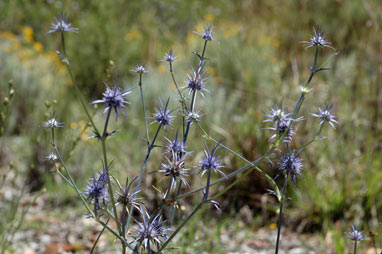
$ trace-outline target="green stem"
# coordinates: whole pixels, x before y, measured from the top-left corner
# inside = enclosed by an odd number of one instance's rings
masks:
[[[107,156],[106,144],[107,134],[107,129],[111,113],[112,107],[109,107],[109,108],[105,122],[104,129],[101,139],[102,150],[103,154],[104,162],[104,166],[106,171],[108,186],[108,190],[113,211],[115,220],[117,227],[118,232],[121,237],[124,238],[123,234],[122,233],[121,226],[119,221],[117,209],[115,203],[110,175],[109,166]],[[125,253],[125,248],[123,244],[122,245],[122,252]]]
[[[147,145],[149,145],[149,139],[150,141],[148,126],[146,111],[144,100],[144,98],[142,86],[142,73],[140,73],[139,76],[139,83],[141,98],[143,108],[145,124],[146,133],[146,137]]]
[[[277,236],[276,243],[275,254],[278,254],[279,246],[280,236],[282,224],[282,217],[283,205],[286,198],[285,199],[286,189],[288,178],[288,173],[285,177],[284,183],[282,191],[279,211],[278,226]]]
[[[356,254],[357,246],[357,241],[355,241],[354,246],[354,254]]]

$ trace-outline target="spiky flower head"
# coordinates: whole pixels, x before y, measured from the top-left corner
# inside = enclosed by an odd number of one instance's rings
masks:
[[[325,40],[325,36],[323,32],[323,28],[318,26],[317,31],[315,27],[313,27],[313,31],[314,33],[312,37],[311,36],[310,41],[302,41],[301,43],[305,44],[306,46],[306,48],[315,47],[327,47],[332,49],[335,50],[335,48],[331,46],[331,43]]]
[[[320,125],[322,125],[326,122],[328,122],[335,130],[335,125],[333,124],[338,124],[338,120],[337,122],[336,117],[332,112],[333,110],[333,106],[331,105],[326,104],[321,108],[323,109],[319,108],[319,114],[310,113],[313,116],[321,119]]]
[[[207,41],[217,41],[213,39],[213,36],[214,28],[211,24],[207,24],[204,28],[204,30],[201,34],[197,32],[193,32],[195,33],[200,37]]]
[[[263,121],[265,122],[272,122],[275,124],[282,122],[289,119],[290,115],[292,115],[292,113],[288,113],[287,109],[282,109],[282,105],[280,102],[280,105],[275,104],[271,109],[271,113],[265,115],[265,117],[269,118]]]
[[[94,204],[94,211],[97,216],[97,211],[101,208],[101,204],[105,206],[107,201],[108,201],[107,196],[107,178],[106,169],[105,169],[100,172],[96,175],[92,170],[93,177],[87,180],[87,187],[84,193],[88,197],[85,199],[89,201],[89,202]]]
[[[304,119],[305,118],[301,117],[294,119],[287,117],[284,116],[282,122],[281,119],[275,122],[273,127],[265,128],[268,129],[273,130],[277,133],[271,136],[270,140],[277,139],[283,137],[282,142],[290,143],[292,140],[292,138],[295,133],[294,131],[295,129],[294,125],[295,123]]]
[[[64,13],[61,13],[60,18],[54,17],[56,22],[52,24],[50,30],[46,33],[63,32],[77,32],[78,30],[78,28],[71,28],[71,24],[69,22],[68,24],[67,18]]]
[[[117,191],[118,198],[116,204],[117,205],[121,204],[124,208],[129,214],[129,206],[131,205],[138,209],[139,209],[139,203],[140,198],[137,197],[137,195],[140,191],[135,189],[130,191],[131,186],[133,183],[137,178],[138,177],[134,177],[130,184],[127,178],[124,189],[117,180],[117,183],[120,191]]]
[[[173,152],[177,154],[183,153],[187,153],[186,151],[186,147],[183,141],[184,140],[178,140],[178,132],[177,130],[176,135],[174,140],[171,140],[166,137],[165,138],[168,142],[165,153],[171,153]]]
[[[162,221],[162,216],[159,214],[152,219],[146,210],[141,206],[139,210],[142,218],[142,222],[136,221],[140,229],[132,229],[132,236],[136,239],[132,242],[135,243],[140,242],[144,248],[148,251],[149,254],[153,253],[152,246],[155,246],[157,250],[161,247],[163,240],[167,238],[166,232],[171,229],[164,226],[165,221]]]
[[[53,152],[50,153],[43,159],[51,161],[56,161],[58,159],[57,155]]]
[[[174,62],[175,61],[177,57],[173,54],[173,50],[171,48],[168,53],[167,51],[163,59],[160,60],[162,61],[166,61],[170,63]]]
[[[174,189],[176,188],[177,180],[178,178],[182,181],[184,185],[188,187],[189,185],[185,178],[183,177],[189,176],[187,172],[189,169],[184,168],[185,159],[187,155],[188,154],[181,155],[173,151],[172,151],[170,156],[169,157],[165,156],[166,162],[162,163],[161,164],[161,169],[156,172],[166,173],[165,174],[165,176],[170,176],[172,177],[171,182],[172,180],[171,188]]]
[[[141,74],[147,73],[149,72],[145,69],[143,65],[139,64],[138,64],[135,69],[131,70],[131,72],[135,72]]]
[[[198,91],[204,98],[204,93],[202,92],[209,92],[205,87],[205,86],[204,82],[208,79],[204,76],[207,75],[199,69],[195,72],[193,68],[191,72],[191,73],[187,75],[188,81],[186,81],[187,83],[187,85],[183,87],[189,89],[189,94],[190,94],[195,91]]]
[[[356,229],[354,225],[352,225],[352,231],[347,233],[346,232],[346,237],[352,240],[353,241],[358,241],[367,240],[367,238],[363,236],[363,231],[360,231],[360,224]]]
[[[175,116],[170,115],[171,113],[171,111],[166,108],[168,108],[169,98],[167,101],[165,105],[163,105],[161,98],[160,100],[160,108],[155,108],[154,118],[156,122],[161,123],[164,128],[165,131],[167,131],[167,126],[172,127],[171,123],[174,117]]]
[[[118,118],[118,110],[120,110],[125,117],[125,113],[123,109],[124,108],[126,108],[125,104],[129,104],[129,102],[125,101],[124,98],[127,94],[131,93],[132,88],[122,91],[118,86],[117,74],[115,72],[115,85],[113,89],[108,86],[106,82],[104,82],[104,83],[106,87],[106,91],[102,94],[103,98],[99,100],[95,100],[90,104],[106,103],[107,105],[103,113],[104,114],[110,110],[114,108],[116,121]]]
[[[302,159],[298,157],[298,153],[292,153],[290,154],[282,154],[279,161],[279,168],[280,172],[277,174],[275,178],[276,178],[280,175],[281,175],[285,170],[287,178],[290,174],[292,178],[292,179],[296,185],[296,176],[297,174],[301,176],[302,176],[301,171],[303,170]]]
[[[49,117],[43,125],[44,127],[53,128],[63,127],[65,125],[61,122],[58,122],[55,117],[55,113],[54,112],[53,117],[51,113]]]
[[[189,122],[200,122],[200,118],[201,116],[200,111],[191,111],[193,112],[189,112],[186,117],[186,121]]]
[[[219,157],[215,155],[217,149],[220,143],[218,143],[210,150],[206,144],[205,145],[204,154],[205,154],[201,161],[200,160],[198,168],[195,172],[202,172],[202,176],[211,169],[214,173],[219,173],[223,176],[225,176],[224,172],[223,172],[219,169],[223,167],[219,161]]]

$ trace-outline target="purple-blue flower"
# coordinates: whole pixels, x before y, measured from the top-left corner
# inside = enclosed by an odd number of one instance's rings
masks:
[[[89,202],[94,204],[94,211],[97,215],[97,211],[101,208],[101,204],[105,206],[107,201],[108,201],[107,196],[107,176],[106,171],[105,169],[100,172],[101,173],[96,174],[95,175],[93,171],[93,177],[88,180],[87,183],[87,187],[84,193],[88,197],[85,199],[89,201]]]
[[[220,143],[218,143],[210,150],[206,144],[205,146],[204,153],[205,155],[199,163],[198,169],[193,172],[202,172],[202,177],[207,171],[211,170],[216,173],[220,173],[223,176],[225,176],[224,172],[223,172],[219,169],[223,167],[223,165],[221,165],[219,161],[219,157],[215,155],[217,149]]]
[[[135,72],[141,74],[147,73],[149,72],[145,69],[143,65],[138,64],[135,69],[131,70],[131,72]]]
[[[176,132],[176,135],[174,140],[171,140],[166,137],[165,138],[168,142],[168,144],[166,148],[166,152],[164,153],[171,153],[173,152],[178,154],[183,153],[187,153],[186,151],[186,147],[183,141],[184,140],[178,140],[178,132]]]
[[[172,126],[171,123],[174,117],[175,116],[170,115],[171,111],[167,109],[169,101],[169,99],[167,100],[166,105],[163,105],[162,101],[160,98],[160,103],[161,107],[159,108],[155,108],[156,113],[155,111],[153,118],[154,116],[155,121],[163,125],[165,131],[167,131],[167,126],[171,127]]]
[[[313,26],[313,31],[314,33],[310,40],[311,41],[304,41],[300,42],[306,45],[306,48],[315,47],[327,47],[332,49],[335,50],[335,48],[331,46],[331,43],[325,40],[325,36],[323,33],[323,29],[319,27],[318,27],[317,31]]]
[[[63,32],[77,32],[78,30],[78,28],[71,28],[71,24],[69,23],[68,22],[66,17],[64,13],[61,13],[60,17],[59,19],[55,17],[54,16],[56,23],[52,23],[50,30],[46,33]]]
[[[327,103],[322,109],[320,107],[319,110],[319,114],[310,113],[313,116],[321,119],[320,125],[322,125],[326,122],[328,122],[335,130],[335,125],[333,124],[338,124],[338,122],[335,118],[337,117],[332,113],[332,105],[330,106],[329,107]]]
[[[197,32],[193,32],[195,33],[200,37],[207,41],[217,41],[213,39],[213,35],[214,29],[212,25],[209,24],[204,27],[204,31],[201,34]]]
[[[134,243],[140,242],[147,251],[151,254],[153,249],[152,250],[153,245],[158,250],[162,244],[162,241],[167,238],[166,232],[171,229],[164,226],[165,221],[162,221],[162,216],[159,214],[152,219],[146,210],[141,206],[139,210],[142,218],[142,222],[136,221],[139,227],[138,229],[132,229],[132,234],[135,239],[133,242]]]
[[[173,50],[171,49],[170,48],[169,52],[166,52],[165,56],[162,60],[161,58],[161,61],[166,61],[170,63],[175,61],[177,57],[173,54]]]
[[[187,85],[183,87],[189,89],[189,94],[190,94],[195,91],[199,91],[203,98],[204,97],[204,93],[202,92],[209,92],[205,87],[205,86],[204,82],[206,81],[205,72],[202,72],[202,74],[200,69],[196,72],[192,69],[191,73],[187,75],[188,81],[187,80]]]
[[[184,185],[188,187],[189,185],[187,181],[184,177],[188,176],[187,172],[189,169],[184,168],[185,159],[187,155],[188,154],[181,155],[172,151],[170,156],[169,157],[165,156],[165,158],[167,162],[163,163],[161,163],[161,169],[156,172],[166,173],[165,174],[165,176],[171,176],[172,180],[171,178],[172,183],[171,185],[172,189],[175,189],[177,184],[177,179],[180,179],[183,183]]]
[[[120,110],[125,117],[125,114],[123,108],[126,108],[125,104],[129,104],[129,102],[125,101],[124,98],[127,94],[131,93],[130,90],[134,89],[132,88],[122,91],[118,86],[116,73],[115,76],[115,85],[114,89],[112,89],[108,86],[106,82],[104,82],[105,86],[106,86],[106,90],[103,94],[103,98],[99,100],[95,100],[90,104],[104,103],[108,104],[107,105],[103,113],[104,114],[110,109],[114,108],[116,121],[118,117],[118,110]]]
[[[280,175],[281,175],[285,170],[287,178],[290,174],[292,178],[292,179],[296,185],[296,176],[297,174],[301,176],[302,176],[301,171],[303,170],[303,166],[301,162],[302,160],[303,159],[299,158],[297,153],[292,153],[290,154],[282,154],[282,155],[279,161],[279,168],[280,172],[277,174],[275,178],[276,178]]]
[[[288,113],[287,109],[285,109],[283,110],[281,106],[275,105],[275,106],[271,108],[271,113],[265,115],[265,117],[269,118],[263,121],[265,122],[273,122],[274,124],[278,124],[276,123],[284,121],[288,119],[289,119],[290,115],[292,115],[292,113]]]
[[[363,231],[360,231],[360,224],[356,229],[354,225],[352,225],[352,231],[347,233],[346,232],[346,237],[352,240],[353,241],[358,241],[367,240],[367,238],[363,236]]]

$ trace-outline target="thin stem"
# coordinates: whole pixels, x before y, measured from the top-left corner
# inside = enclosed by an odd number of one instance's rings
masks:
[[[357,241],[353,241],[355,242],[354,245],[354,254],[356,254],[357,246]]]
[[[120,223],[118,217],[117,209],[115,205],[115,201],[114,197],[113,192],[110,175],[109,166],[107,156],[106,143],[107,133],[107,129],[111,113],[112,107],[109,107],[107,115],[105,122],[104,129],[101,140],[102,149],[104,161],[104,166],[106,171],[108,186],[108,190],[113,211],[115,220],[117,227],[118,233],[123,237]]]
[[[105,225],[98,235],[91,249],[90,254],[91,254],[93,253],[98,242],[101,236],[106,228]],[[109,221],[108,219],[105,224],[106,224],[106,226]]]
[[[141,98],[143,110],[145,123],[146,135],[147,146],[148,144],[149,146],[149,140],[150,140],[148,128],[148,125],[146,111],[144,100],[144,98],[142,86],[142,73],[140,73],[139,76],[139,83]]]
[[[210,186],[211,170],[212,169],[209,169],[207,175],[207,180],[206,187],[203,199],[205,202],[208,198]]]
[[[141,168],[140,175],[138,179],[137,188],[136,186],[136,191],[139,191],[140,189],[143,178],[146,165],[152,150],[155,146],[155,142],[161,129],[162,125],[162,123],[160,123],[158,127],[154,137],[151,143],[151,144],[148,145],[148,148],[147,153],[145,159]],[[134,207],[132,204],[130,207],[128,220],[127,223],[127,230],[129,229],[132,216],[133,215]]]
[[[83,96],[75,80],[68,61],[65,61],[65,64],[71,78],[73,86],[75,87],[75,90],[80,100],[81,105],[91,124],[93,128],[96,135],[99,136],[99,132],[93,120],[88,111],[84,102]],[[67,60],[68,58],[68,57],[66,53],[65,41],[64,36],[64,32],[61,33],[61,38],[64,56]]]
[[[185,110],[187,110],[187,108],[185,100],[182,93],[181,92],[178,85],[173,72],[172,62],[169,62],[170,69],[170,73],[173,81],[176,87],[178,93],[180,97],[180,101],[182,106],[182,126],[183,136],[185,133]]]
[[[169,227],[171,227],[173,220],[175,216],[176,206],[176,204],[173,204],[170,217],[169,224],[168,222]],[[176,198],[180,193],[182,185],[182,181],[180,180],[179,179],[178,188],[175,196],[175,200]]]
[[[54,146],[56,153],[58,157],[68,176],[73,188],[74,188],[84,205],[90,214],[92,218],[96,218],[95,214],[94,213],[85,200],[77,186],[74,181],[70,173],[70,172],[66,166],[65,162],[64,162],[60,153],[57,146]]]
[[[279,246],[280,235],[281,231],[282,223],[282,217],[283,205],[286,198],[285,197],[286,193],[286,188],[288,180],[288,173],[285,177],[284,183],[281,196],[282,195],[280,203],[279,215],[278,222],[278,229],[277,234],[276,245],[275,254],[278,254]]]

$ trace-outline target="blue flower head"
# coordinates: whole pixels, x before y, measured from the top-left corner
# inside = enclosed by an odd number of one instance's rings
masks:
[[[106,103],[106,107],[103,113],[104,115],[110,109],[114,108],[116,121],[118,117],[118,110],[120,110],[125,117],[125,114],[123,108],[126,108],[125,104],[129,104],[129,102],[125,101],[124,98],[127,94],[131,93],[132,88],[122,91],[118,86],[118,82],[116,72],[115,74],[115,84],[114,89],[112,89],[108,86],[106,82],[104,82],[105,86],[106,86],[106,90],[103,94],[103,98],[99,100],[95,100],[90,104]]]
[[[313,116],[321,119],[320,125],[322,125],[326,122],[328,122],[335,130],[335,125],[333,124],[338,124],[338,120],[337,122],[336,117],[332,112],[332,105],[330,106],[329,107],[327,103],[322,109],[320,107],[319,110],[319,114],[310,113]]]
[[[352,225],[352,231],[347,233],[346,232],[346,237],[352,240],[353,241],[358,241],[367,240],[367,238],[363,236],[363,231],[360,231],[360,224],[356,229],[354,225]]]
[[[143,65],[139,64],[138,64],[135,69],[131,70],[131,72],[135,72],[141,74],[147,73],[149,72],[145,69]]]
[[[171,49],[170,48],[169,52],[166,53],[164,58],[160,60],[162,61],[166,61],[170,63],[175,61],[177,57],[173,54],[173,50]]]
[[[281,175],[285,170],[287,178],[290,174],[292,178],[292,179],[296,185],[296,176],[297,174],[301,176],[302,176],[301,171],[303,170],[302,159],[298,157],[298,153],[293,153],[291,154],[282,154],[282,155],[279,161],[279,168],[280,172],[277,174],[275,178],[276,178],[280,175]]]
[[[87,183],[87,187],[84,193],[88,197],[85,199],[89,201],[89,202],[94,204],[94,211],[97,216],[97,212],[101,207],[101,205],[105,206],[107,201],[108,201],[107,196],[107,192],[106,190],[108,185],[107,184],[107,178],[106,169],[95,175],[93,171],[93,177],[88,180]]]
[[[306,48],[315,47],[327,47],[332,49],[335,50],[335,48],[331,46],[331,43],[325,40],[325,36],[323,33],[323,29],[320,27],[317,28],[317,31],[313,26],[313,33],[314,33],[310,40],[311,41],[302,41],[301,43],[305,44],[306,46]]]
[[[213,35],[214,29],[212,25],[209,24],[204,27],[204,31],[201,34],[197,32],[193,32],[195,33],[200,37],[207,41],[217,41],[213,39]]]
[[[167,126],[172,127],[171,123],[174,117],[175,116],[170,115],[171,113],[171,111],[166,108],[168,108],[169,98],[167,101],[165,105],[163,105],[163,103],[161,99],[160,98],[160,103],[161,107],[155,109],[156,113],[155,111],[153,118],[154,116],[155,121],[163,125],[165,131],[167,131]]]
[[[165,153],[171,153],[173,152],[177,154],[186,153],[186,147],[183,141],[184,140],[178,140],[178,132],[176,132],[176,135],[174,140],[171,140],[165,137],[165,138],[168,142],[167,148]]]
[[[201,72],[201,71],[199,68],[197,72],[196,72],[192,69],[191,73],[187,75],[188,81],[187,80],[187,85],[183,87],[189,89],[189,94],[190,94],[195,91],[198,91],[204,98],[204,93],[202,92],[210,92],[205,88],[205,84],[204,84],[207,79],[205,76],[205,72]]]
[[[146,210],[141,206],[139,210],[142,218],[142,222],[136,221],[139,227],[138,229],[132,229],[132,234],[135,239],[133,242],[134,243],[140,242],[144,248],[148,251],[149,254],[153,253],[153,245],[158,250],[161,246],[163,240],[167,238],[166,232],[171,229],[164,226],[165,221],[162,221],[162,216],[159,214],[152,219]]]
[[[202,177],[207,171],[211,170],[216,173],[220,173],[223,176],[225,176],[224,172],[223,172],[219,169],[223,167],[219,161],[219,157],[215,155],[217,149],[220,143],[218,143],[210,150],[206,144],[205,147],[204,153],[205,155],[199,163],[199,167],[198,168],[195,172],[202,172]]]
[[[188,176],[187,172],[189,169],[184,168],[185,159],[187,155],[187,154],[182,155],[178,154],[173,151],[172,150],[171,156],[167,157],[168,156],[165,156],[166,162],[162,163],[161,164],[161,169],[156,172],[166,173],[165,174],[165,176],[171,176],[172,186],[171,184],[172,189],[175,189],[177,184],[177,179],[180,179],[183,183],[184,185],[188,187],[189,185],[187,181],[184,177]]]
[[[66,17],[64,13],[61,13],[60,18],[58,18],[54,17],[56,22],[57,23],[52,23],[50,30],[46,33],[63,32],[77,32],[78,30],[78,28],[71,28],[71,24],[69,23],[68,22]]]

